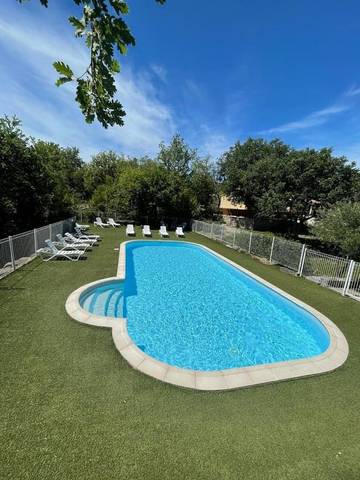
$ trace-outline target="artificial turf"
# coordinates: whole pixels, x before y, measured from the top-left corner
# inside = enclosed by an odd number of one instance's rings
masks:
[[[304,280],[280,272],[278,267],[268,266],[199,235],[189,233],[186,239],[205,244],[323,312],[339,326],[349,341],[350,355],[344,366],[332,373],[321,376],[226,392],[199,392],[183,389],[157,381],[132,369],[115,349],[110,330],[82,325],[70,319],[64,311],[65,300],[72,291],[85,283],[116,274],[119,241],[124,240],[124,229],[101,231],[104,239],[84,261],[44,263],[37,259],[0,281],[0,479],[30,479],[73,480],[142,479],[224,479],[359,480],[360,471],[360,303]]]

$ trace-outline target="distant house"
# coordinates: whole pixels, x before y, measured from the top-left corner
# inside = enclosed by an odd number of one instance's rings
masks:
[[[244,203],[236,203],[232,201],[232,200],[225,196],[221,196],[219,208],[219,212],[226,224],[242,228],[253,228],[253,220],[247,217],[248,213],[248,209]]]
[[[229,198],[225,196],[221,196],[219,208],[220,214],[224,216],[246,216],[247,212],[247,208],[245,204],[243,203],[236,203],[232,202]]]

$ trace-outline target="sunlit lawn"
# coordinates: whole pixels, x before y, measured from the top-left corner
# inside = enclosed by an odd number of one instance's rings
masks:
[[[131,369],[115,348],[109,330],[81,325],[70,319],[65,313],[64,304],[69,293],[85,283],[116,274],[119,241],[124,240],[124,228],[117,230],[103,230],[104,241],[83,262],[32,262],[0,282],[0,399],[0,479],[100,480],[115,479],[198,479],[295,479],[354,480],[360,477],[360,303],[304,280],[288,275],[197,234],[188,234],[187,239],[205,244],[320,310],[339,326],[350,344],[350,355],[344,366],[335,372],[317,377],[222,393],[197,392],[178,388],[155,380]]]

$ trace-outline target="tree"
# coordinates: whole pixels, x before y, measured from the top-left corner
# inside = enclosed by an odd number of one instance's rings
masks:
[[[33,146],[34,152],[40,160],[42,174],[47,176],[48,182],[48,197],[49,195],[48,207],[47,222],[51,222],[59,220],[71,215],[75,207],[82,199],[84,190],[83,173],[84,162],[80,158],[78,148],[64,148],[54,143],[38,140],[33,142]]]
[[[192,162],[196,161],[198,158],[196,150],[190,148],[179,134],[176,134],[172,139],[169,145],[167,146],[162,142],[160,145],[160,150],[158,154],[158,160],[168,171],[181,176],[185,176],[189,174]]]
[[[224,192],[236,202],[244,202],[249,210],[254,215],[258,213],[258,201],[266,191],[269,184],[273,182],[272,178],[276,175],[278,168],[275,163],[287,158],[291,148],[279,140],[275,140],[268,142],[262,139],[254,139],[250,138],[242,144],[239,141],[220,157],[219,162],[219,175]]]
[[[215,177],[215,172],[208,159],[198,159],[193,162],[190,174],[190,188],[195,198],[195,205],[192,212],[195,217],[211,218],[213,214],[217,211],[219,202],[218,195],[218,186]]]
[[[243,144],[238,143],[221,157],[219,167],[220,177],[223,182],[223,188],[226,194],[236,201],[244,201],[250,212],[255,216],[272,220],[279,219],[294,223],[295,222],[304,223],[311,214],[311,207],[315,202],[325,208],[339,201],[351,198],[359,173],[354,164],[347,162],[346,158],[333,156],[331,150],[326,148],[319,150],[312,149],[296,150],[284,144],[278,140],[267,142],[261,139],[257,140],[249,139]]]
[[[93,156],[90,162],[84,165],[83,173],[84,179],[84,194],[85,198],[89,198],[100,185],[111,183],[117,178],[121,170],[127,167],[131,160],[123,156],[111,151],[104,152],[101,152]]]
[[[115,56],[115,50],[121,55],[126,55],[128,45],[135,46],[135,40],[123,18],[129,11],[128,4],[123,0],[73,0],[77,6],[82,6],[82,15],[78,17],[70,16],[69,21],[74,28],[76,37],[83,39],[90,52],[89,64],[85,72],[74,73],[70,66],[61,61],[54,62],[54,67],[60,75],[56,83],[59,86],[69,82],[75,82],[77,86],[76,91],[76,99],[87,122],[92,123],[95,118],[106,128],[115,124],[120,125],[124,124],[123,118],[126,114],[121,103],[115,97],[116,92],[115,75],[120,72],[120,65]],[[39,0],[43,6],[48,7],[48,0]],[[154,0],[163,5],[166,0]],[[22,3],[26,0],[16,0]]]
[[[4,236],[27,230],[43,223],[47,218],[49,205],[51,201],[51,191],[49,178],[42,168],[42,161],[33,148],[30,139],[25,136],[21,130],[21,122],[16,118],[10,118],[6,117],[0,118],[0,238]]]
[[[342,253],[356,259],[360,259],[360,202],[339,202],[331,208],[327,210],[323,210],[320,215],[320,220],[312,228],[312,232],[323,241],[329,244],[336,245],[339,247]]]

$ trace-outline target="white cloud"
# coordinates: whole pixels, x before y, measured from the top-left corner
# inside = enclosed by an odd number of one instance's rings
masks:
[[[65,35],[55,24],[44,23],[48,25],[46,31],[40,18],[28,15],[20,15],[10,21],[0,20],[0,49],[6,53],[2,60],[3,64],[0,73],[1,88],[0,93],[0,114],[17,115],[23,122],[24,130],[29,134],[65,145],[78,146],[85,159],[102,149],[111,149],[131,155],[153,155],[157,150],[158,144],[163,140],[167,141],[177,131],[172,109],[159,98],[157,87],[148,72],[135,72],[129,67],[123,67],[117,80],[118,98],[122,102],[127,113],[124,127],[112,127],[106,130],[96,123],[90,125],[86,124],[74,99],[74,86],[68,84],[58,88],[53,85],[57,75],[52,66],[53,61],[59,59],[63,60],[80,73],[85,70],[88,60],[87,49],[67,31]],[[158,77],[162,70],[158,68]],[[5,64],[7,58],[11,59]]]
[[[347,96],[352,97],[356,96],[360,94],[360,88],[354,85],[344,94]]]
[[[209,155],[213,160],[216,159],[226,151],[233,144],[235,140],[229,136],[213,127],[210,127],[208,124],[202,123],[197,131],[193,132],[194,138],[196,135],[197,143],[199,146],[198,150],[200,155],[207,156]]]
[[[350,109],[352,107],[350,105],[342,104],[335,104],[328,107],[311,113],[308,115],[298,120],[289,122],[276,127],[265,130],[259,133],[265,134],[282,133],[307,129],[311,127],[323,125],[325,123],[334,115],[344,112]]]
[[[152,64],[151,67],[151,69],[154,73],[162,82],[166,83],[167,81],[167,75],[168,75],[167,71],[163,66],[156,64]]]

